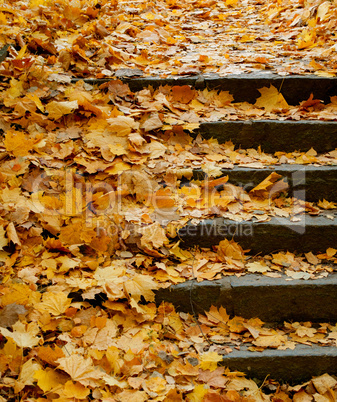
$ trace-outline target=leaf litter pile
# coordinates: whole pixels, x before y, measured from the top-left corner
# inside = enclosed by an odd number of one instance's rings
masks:
[[[123,74],[134,76],[162,74],[169,75],[180,75],[206,73],[215,73],[222,75],[269,70],[279,74],[315,74],[328,77],[336,74],[336,44],[335,28],[337,20],[336,2],[320,0],[274,0],[266,2],[257,0],[230,0],[218,1],[212,0],[120,1],[116,0],[57,2],[46,0],[14,1],[2,0],[0,14],[1,29],[0,46],[11,44],[9,51],[14,56],[19,53],[20,59],[15,62],[17,69],[34,63],[56,73],[61,72],[71,76],[88,76],[100,78]],[[0,68],[5,72],[9,71],[11,62],[7,62]]]
[[[261,88],[256,104],[236,103],[228,91],[197,91],[185,86],[150,88],[134,93],[118,79],[97,87],[81,81],[70,83],[73,77],[98,78],[123,75],[234,73],[270,69],[281,74],[292,72],[334,76],[335,39],[331,32],[337,19],[334,2],[246,2],[242,1],[144,2],[54,2],[34,0],[1,3],[0,178],[0,255],[1,273],[0,296],[0,401],[148,401],[283,401],[296,400],[335,401],[337,381],[327,374],[292,388],[267,378],[260,386],[240,373],[221,366],[222,356],[242,347],[254,350],[294,348],[296,344],[337,345],[337,329],[335,324],[287,323],[273,329],[256,318],[229,317],[224,308],[214,308],[198,317],[176,312],[171,304],[154,305],[154,290],[194,278],[198,281],[254,272],[277,278],[285,273],[289,280],[322,278],[335,270],[337,249],[329,248],[316,255],[279,252],[265,256],[252,256],[233,241],[223,240],[214,250],[184,250],[176,232],[189,221],[221,216],[237,221],[248,220],[267,221],[276,216],[298,220],[301,214],[322,215],[334,220],[336,205],[325,198],[316,204],[290,198],[283,178],[274,172],[249,192],[230,183],[222,171],[238,165],[259,168],[282,163],[293,164],[337,165],[337,150],[321,155],[315,151],[267,154],[261,149],[236,149],[230,141],[224,144],[195,135],[200,123],[219,120],[270,119],[296,120],[307,119],[335,120],[337,104],[335,96],[328,105],[310,97],[297,105],[289,106],[277,88]],[[195,180],[194,170],[203,169],[208,180]]]

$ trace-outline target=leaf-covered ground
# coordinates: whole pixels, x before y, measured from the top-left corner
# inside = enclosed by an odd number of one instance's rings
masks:
[[[14,43],[18,51],[10,50],[14,55],[19,52],[21,62],[16,62],[17,69],[32,62],[26,59],[33,53],[35,62],[47,70],[81,77],[85,76],[108,77],[116,73],[122,74],[122,69],[138,70],[126,72],[131,76],[145,74],[182,74],[217,73],[221,75],[268,70],[281,74],[310,73],[332,77],[336,72],[336,38],[334,33],[337,17],[334,1],[310,0],[290,0],[269,1],[227,0],[223,1],[205,0],[188,0],[181,2],[176,0],[158,1],[88,1],[56,2],[45,0],[18,1],[7,2],[3,0],[1,11],[2,34],[0,44]],[[2,67],[4,73],[11,69],[5,62]]]
[[[266,256],[251,256],[233,241],[223,241],[213,250],[185,250],[180,247],[177,230],[192,218],[197,222],[205,217],[223,216],[237,221],[254,219],[265,222],[275,216],[297,219],[300,214],[325,215],[334,220],[336,204],[325,199],[315,204],[288,197],[282,177],[274,173],[249,192],[231,184],[220,170],[238,165],[261,168],[279,163],[337,165],[337,150],[321,155],[315,151],[268,154],[259,149],[235,149],[232,143],[219,144],[216,140],[205,140],[192,132],[203,122],[221,120],[266,119],[308,119],[335,120],[337,104],[334,96],[329,105],[311,97],[296,105],[288,105],[279,90],[273,87],[260,89],[261,96],[254,104],[234,103],[231,93],[216,91],[197,91],[185,86],[150,88],[134,93],[118,79],[97,87],[83,82],[71,83],[71,78],[211,73],[226,74],[268,69],[278,73],[315,73],[326,76],[334,76],[336,5],[332,2],[279,2],[211,1],[121,2],[47,1],[1,1],[0,14],[0,104],[0,262],[1,266],[0,311],[0,401],[163,401],[335,401],[337,381],[327,374],[297,387],[281,385],[270,379],[259,385],[240,374],[217,365],[234,348],[247,347],[253,350],[294,348],[297,344],[336,345],[337,329],[333,323],[284,323],[281,327],[271,328],[259,320],[228,316],[225,310],[213,308],[198,319],[188,314],[177,313],[169,303],[158,307],[153,303],[155,289],[195,278],[199,281],[235,274],[259,273],[277,278],[283,272],[291,279],[313,279],[329,275],[335,268],[337,249],[330,248],[318,254],[295,254],[285,251]],[[207,175],[207,181],[192,180],[193,170],[202,168]]]

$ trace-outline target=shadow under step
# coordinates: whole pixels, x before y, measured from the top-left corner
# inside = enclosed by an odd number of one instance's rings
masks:
[[[266,322],[301,321],[324,322],[337,322],[337,273],[331,273],[326,277],[313,280],[292,280],[284,275],[280,278],[271,278],[263,275],[249,274],[240,277],[232,276],[225,277],[219,280],[198,282],[194,281],[189,281],[156,291],[156,302],[158,306],[163,300],[172,303],[177,310],[192,313],[191,301],[195,312],[200,313],[209,310],[211,306],[224,307],[230,316],[240,316],[248,319],[257,317]]]
[[[305,214],[295,216],[296,221],[292,221],[288,218],[272,217],[270,221],[265,222],[251,221],[247,221],[237,222],[233,220],[222,218],[207,219],[202,221],[195,225],[190,222],[188,223],[178,231],[178,236],[181,241],[181,247],[187,248],[197,246],[204,248],[208,248],[218,245],[220,241],[226,238],[233,239],[238,242],[244,250],[250,250],[250,254],[267,254],[283,250],[305,252],[325,252],[328,247],[337,248],[337,221],[336,217],[332,220],[324,216],[312,216]]]
[[[249,377],[264,380],[267,376],[273,379],[290,383],[297,383],[309,380],[314,376],[318,376],[326,373],[333,375],[337,375],[337,347],[316,346],[298,345],[294,350],[288,349],[284,350],[272,349],[267,349],[261,352],[254,352],[243,349],[239,350],[235,350],[227,355],[225,355],[221,364],[233,370],[242,371]]]
[[[260,183],[267,177],[274,172],[282,176],[284,180],[288,183],[289,187],[287,191],[289,196],[308,201],[318,201],[323,199],[332,200],[337,200],[337,166],[320,166],[292,164],[282,164],[280,165],[273,165],[262,169],[246,167],[236,166],[232,169],[222,169],[223,175],[229,175],[228,183],[241,187],[248,192]],[[201,169],[195,169],[193,172],[193,179],[198,180],[207,180],[206,173]]]

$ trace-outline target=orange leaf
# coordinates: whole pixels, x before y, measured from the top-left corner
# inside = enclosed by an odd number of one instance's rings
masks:
[[[4,143],[7,151],[13,155],[16,156],[27,156],[35,143],[35,139],[30,139],[22,132],[18,132],[11,130],[6,133]]]
[[[244,251],[240,245],[233,240],[231,240],[225,239],[219,243],[218,250],[217,249],[218,258],[222,261],[226,262],[226,257],[228,257],[235,260],[243,260],[244,258]]]
[[[183,85],[185,86],[173,86],[171,89],[171,93],[172,99],[174,102],[178,102],[186,104],[188,103],[195,97],[196,91],[189,86],[187,85]]]

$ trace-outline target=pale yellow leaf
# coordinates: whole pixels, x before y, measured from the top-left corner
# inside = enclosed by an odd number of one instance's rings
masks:
[[[65,293],[61,292],[54,293],[52,292],[48,292],[43,294],[42,298],[42,302],[41,302],[35,307],[40,311],[46,311],[55,316],[58,316],[64,313],[71,304],[71,299],[69,299]]]
[[[63,116],[72,113],[73,111],[74,110],[78,108],[78,102],[76,101],[63,101],[61,102],[53,101],[49,103],[48,103],[46,107],[46,111],[48,112],[48,117],[51,119],[57,120]]]
[[[125,292],[130,296],[136,300],[138,303],[143,295],[146,301],[154,301],[155,296],[153,290],[158,289],[159,285],[151,276],[147,275],[139,274],[135,274],[131,279],[127,280],[124,284]]]
[[[207,353],[203,353],[200,357],[200,368],[203,370],[208,370],[213,371],[216,369],[219,362],[222,361],[223,357],[217,353],[215,352],[205,352]]]
[[[102,378],[103,372],[96,369],[91,358],[84,358],[83,356],[76,354],[71,355],[71,356],[58,359],[57,361],[58,365],[57,368],[62,370],[68,374],[69,374],[72,380],[80,382],[83,386],[90,386],[94,387],[98,385],[98,380]]]
[[[31,348],[39,343],[40,339],[37,335],[40,330],[37,324],[32,322],[27,325],[18,320],[13,326],[13,333],[5,328],[0,327],[0,331],[3,336],[7,338],[11,338],[19,347],[23,348],[28,347],[26,348]]]

